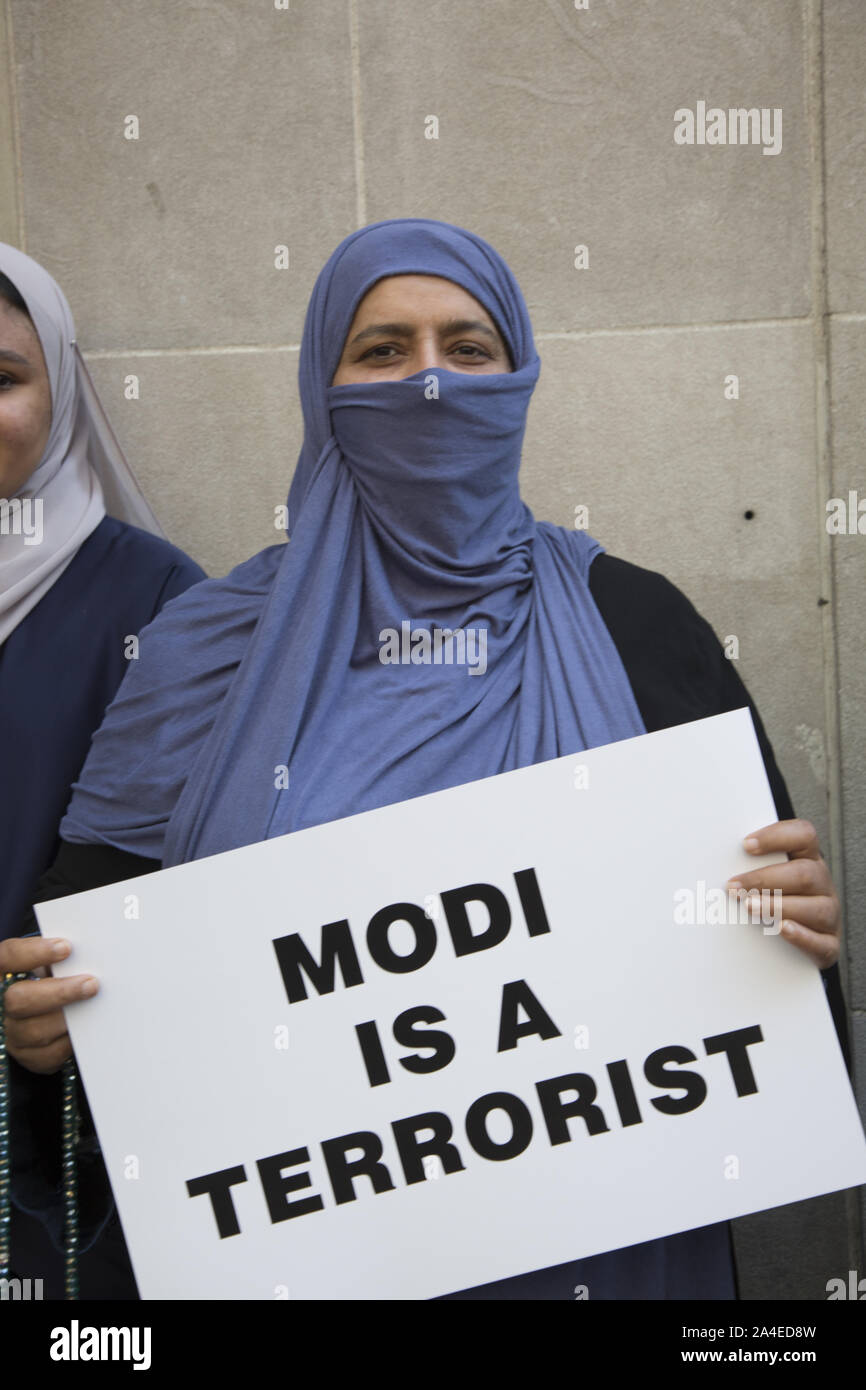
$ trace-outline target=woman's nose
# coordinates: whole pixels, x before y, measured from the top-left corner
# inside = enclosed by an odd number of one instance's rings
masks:
[[[418,372],[422,371],[447,370],[447,363],[442,353],[434,353],[432,354],[424,354],[414,370]]]
[[[447,358],[436,334],[431,332],[422,336],[416,340],[416,364],[413,370],[417,372],[437,369],[442,370],[447,368]]]

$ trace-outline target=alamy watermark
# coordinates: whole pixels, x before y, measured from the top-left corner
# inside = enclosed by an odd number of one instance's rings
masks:
[[[783,892],[779,889],[770,890],[744,889],[732,891],[721,888],[708,888],[705,880],[698,880],[695,888],[682,888],[675,890],[673,897],[674,906],[673,919],[675,925],[697,926],[702,925],[744,925],[761,921],[764,935],[776,935],[780,934],[783,915]]]
[[[856,490],[850,489],[845,500],[841,497],[829,499],[826,504],[826,513],[825,526],[828,534],[866,534],[866,498],[861,499]]]
[[[11,1278],[3,1277],[0,1281],[0,1301],[41,1301],[43,1297],[43,1279],[20,1278],[16,1277]]]
[[[762,144],[762,155],[778,155],[782,149],[782,108],[731,108],[727,109],[708,107],[706,101],[698,100],[694,111],[690,108],[678,108],[674,114],[674,141],[679,145],[731,145]]]
[[[9,499],[0,498],[0,535],[23,535],[25,545],[40,545],[43,538],[43,498],[22,497]]]
[[[150,1369],[151,1363],[151,1328],[136,1326],[82,1326],[78,1319],[73,1319],[69,1326],[58,1326],[52,1329],[49,1351],[50,1360],[59,1361],[130,1361],[134,1371]]]
[[[828,1301],[848,1300],[859,1301],[866,1301],[866,1278],[860,1278],[857,1270],[849,1270],[847,1280],[841,1277],[830,1278],[825,1285]]]
[[[402,620],[399,632],[394,628],[383,628],[379,634],[379,659],[382,664],[444,665],[466,665],[471,676],[485,674],[487,667],[487,631],[486,627],[461,629],[412,627],[412,620]]]

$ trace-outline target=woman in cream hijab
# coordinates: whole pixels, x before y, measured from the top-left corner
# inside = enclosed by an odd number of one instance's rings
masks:
[[[96,394],[77,344],[72,314],[60,287],[40,265],[17,249],[0,242],[0,727],[3,731],[4,767],[0,808],[0,939],[15,934],[38,881],[56,854],[58,826],[96,730],[127,669],[131,637],[155,617],[165,603],[205,576],[198,566],[165,539],[124,458]],[[44,1278],[46,1297],[60,1280],[61,1256],[47,1245],[42,1228],[19,1211],[13,1217],[13,1272]],[[82,1263],[82,1280],[98,1279],[101,1261],[99,1244]]]

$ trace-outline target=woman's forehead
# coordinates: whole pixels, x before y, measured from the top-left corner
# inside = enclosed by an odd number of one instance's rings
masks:
[[[495,323],[483,305],[468,291],[454,281],[438,276],[414,273],[385,276],[366,291],[356,307],[353,322],[380,316],[383,311],[392,314],[397,311],[405,317],[428,316],[450,318],[457,313],[469,312],[496,327]]]
[[[0,297],[0,348],[16,353],[27,360],[28,365],[40,371],[47,371],[40,337],[31,319],[15,306]]]

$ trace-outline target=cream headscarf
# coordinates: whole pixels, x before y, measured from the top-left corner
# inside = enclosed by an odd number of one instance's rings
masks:
[[[40,340],[49,379],[52,404],[52,420],[48,441],[40,464],[12,498],[0,498],[0,646],[63,573],[83,543],[109,511],[114,516],[160,536],[165,535],[142,494],[108,422],[76,342],[74,322],[67,301],[53,278],[34,260],[12,246],[0,242],[0,269],[15,285],[24,300]]]

